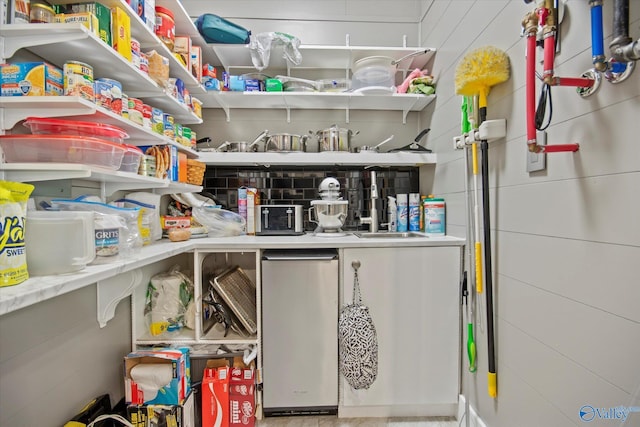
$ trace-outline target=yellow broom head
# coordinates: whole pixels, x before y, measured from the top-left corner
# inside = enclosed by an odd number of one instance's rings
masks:
[[[455,86],[456,94],[466,96],[471,96],[480,95],[481,98],[487,96],[490,88],[509,79],[510,75],[509,66],[509,58],[506,53],[499,49],[491,46],[486,46],[474,50],[465,55],[456,67],[455,76]],[[486,101],[479,103],[486,105]]]

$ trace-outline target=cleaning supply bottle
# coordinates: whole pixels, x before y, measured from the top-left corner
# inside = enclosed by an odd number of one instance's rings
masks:
[[[397,232],[397,211],[396,198],[388,195],[388,232]]]
[[[404,193],[405,194],[397,194],[397,229],[398,232],[408,232],[408,194]]]
[[[408,231],[420,231],[420,193],[410,193],[408,199],[409,210]]]
[[[424,229],[426,234],[430,236],[444,236],[446,228],[445,220],[446,216],[446,208],[444,198],[437,198],[433,195],[429,195],[424,201],[423,205],[424,211],[425,228]]]

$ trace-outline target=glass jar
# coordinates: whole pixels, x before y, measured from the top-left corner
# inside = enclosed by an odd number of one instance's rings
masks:
[[[54,23],[55,14],[54,9],[50,6],[46,4],[40,3],[32,3],[30,10],[30,23]]]

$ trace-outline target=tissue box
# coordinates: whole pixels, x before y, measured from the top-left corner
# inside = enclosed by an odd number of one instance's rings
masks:
[[[229,394],[230,368],[228,361],[224,359],[213,359],[207,361],[203,376],[201,389],[202,427],[225,427],[229,425]]]
[[[192,392],[187,397],[182,405],[127,405],[127,417],[134,427],[153,427],[161,425],[180,427],[195,427],[194,393]],[[164,424],[160,421],[164,419]]]
[[[132,405],[153,404],[179,405],[183,403],[190,390],[190,384],[188,360],[188,348],[164,349],[143,350],[130,353],[124,358],[125,402]],[[131,371],[139,365],[144,365],[143,378],[132,378]],[[163,375],[169,372],[166,383]]]

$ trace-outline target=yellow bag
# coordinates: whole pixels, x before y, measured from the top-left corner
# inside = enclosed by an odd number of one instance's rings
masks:
[[[11,286],[21,283],[29,278],[26,259],[24,232],[25,228],[26,207],[28,199],[34,188],[32,184],[4,181],[0,181],[0,287]]]

